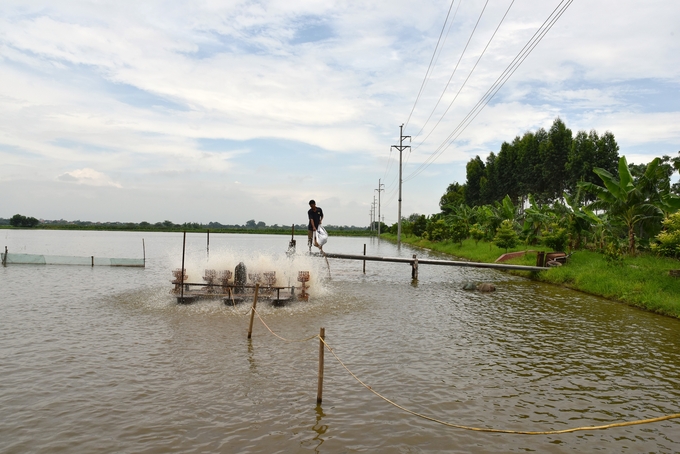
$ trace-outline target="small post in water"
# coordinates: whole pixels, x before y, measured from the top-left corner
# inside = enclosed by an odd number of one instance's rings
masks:
[[[207,256],[209,259],[209,229],[207,229]]]
[[[251,339],[252,333],[253,324],[255,312],[257,300],[259,288],[259,283],[257,283],[255,287],[255,291],[253,303],[251,311],[251,315],[248,334],[248,339]]]
[[[94,267],[94,256],[91,256],[91,266]]]
[[[365,274],[366,265],[366,261],[364,259],[363,261],[363,274]],[[365,257],[366,253],[366,245],[364,242],[363,254]]]
[[[320,340],[319,349],[319,357],[318,376],[317,399],[317,404],[321,404],[322,402],[323,381],[324,369],[324,351],[325,347],[324,343],[325,337],[325,328],[321,327],[319,336]]]
[[[183,292],[184,294],[184,277],[185,253],[186,235],[186,231],[184,231],[183,236],[183,247],[182,256],[181,277],[181,302],[184,303]]]

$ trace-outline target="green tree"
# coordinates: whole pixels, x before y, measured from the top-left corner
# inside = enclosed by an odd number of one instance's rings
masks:
[[[40,221],[34,217],[27,217],[20,214],[15,214],[10,220],[10,225],[15,227],[19,227],[30,228],[37,226],[40,222]]]
[[[601,208],[606,209],[610,217],[620,220],[627,230],[628,244],[628,253],[636,253],[636,226],[646,220],[654,218],[659,220],[663,219],[664,211],[661,206],[668,210],[680,210],[680,197],[671,195],[669,191],[661,194],[650,194],[649,187],[661,187],[653,182],[657,180],[660,159],[656,158],[647,165],[644,175],[635,181],[629,169],[625,156],[620,158],[618,179],[604,169],[598,168],[593,169],[603,181],[605,188],[586,182],[579,184],[587,191],[591,191],[597,195],[598,199],[590,206],[594,208]],[[662,189],[666,187],[662,185]]]
[[[479,223],[474,223],[470,228],[469,235],[475,240],[475,244],[477,245],[479,241],[485,237],[486,236],[486,232],[485,231]]]
[[[544,188],[544,195],[547,200],[551,201],[561,197],[566,186],[567,179],[565,174],[565,170],[571,148],[572,138],[572,131],[568,129],[562,120],[558,117],[554,121],[548,133],[549,140],[543,143],[540,152],[543,172],[542,173],[542,180]]]
[[[518,236],[514,228],[513,222],[506,219],[501,224],[497,231],[493,241],[499,248],[503,249],[507,252],[509,248],[514,248],[518,244],[519,240]]]
[[[27,217],[20,214],[16,214],[11,218],[10,219],[10,225],[14,227],[21,227],[25,221]]]
[[[411,222],[413,235],[420,237],[422,237],[423,233],[427,230],[427,217],[424,215],[417,215],[417,217]]]
[[[440,208],[443,213],[447,214],[451,212],[453,207],[458,206],[461,204],[465,203],[465,185],[461,185],[456,182],[449,184],[445,193],[441,198],[439,204]]]
[[[481,191],[482,179],[485,178],[485,165],[479,156],[477,156],[466,164],[466,180],[464,196],[466,204],[471,207],[476,206],[483,205]]]
[[[598,175],[592,170],[597,167],[604,169],[616,176],[619,158],[618,152],[619,148],[613,134],[607,130],[601,138],[595,130],[591,130],[587,135],[585,131],[579,131],[573,140],[566,168],[569,179],[567,185],[569,192],[576,192],[578,183],[584,181],[599,185],[603,184]],[[591,193],[582,194],[586,200],[590,202],[596,199],[595,195]]]

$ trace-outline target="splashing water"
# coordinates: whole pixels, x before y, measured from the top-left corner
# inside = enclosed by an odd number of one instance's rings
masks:
[[[299,271],[308,271],[310,276],[307,286],[307,293],[312,297],[317,297],[326,294],[328,290],[324,285],[329,273],[327,262],[323,257],[300,254],[289,256],[284,253],[277,254],[271,253],[237,251],[224,249],[217,252],[212,252],[209,257],[199,257],[195,255],[185,257],[185,267],[188,276],[187,281],[198,283],[203,282],[202,278],[206,269],[216,270],[218,273],[225,270],[234,271],[237,265],[242,262],[246,265],[248,275],[255,274],[262,276],[268,272],[276,272],[276,278],[274,286],[280,287],[299,286],[298,275]],[[176,268],[181,268],[181,262],[178,262]]]

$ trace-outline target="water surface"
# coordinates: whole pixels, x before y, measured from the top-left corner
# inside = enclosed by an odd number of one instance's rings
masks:
[[[257,322],[249,341],[247,306],[230,307],[217,300],[179,307],[170,293],[171,271],[181,265],[182,234],[5,230],[0,233],[10,252],[140,258],[145,238],[147,268],[16,265],[0,269],[0,453],[105,452],[267,452],[423,452],[680,452],[680,421],[558,435],[526,436],[474,432],[447,427],[403,413],[366,390],[327,352],[322,406],[316,404],[319,341],[281,342]],[[363,275],[361,262],[330,260],[330,277],[323,259],[298,256],[291,262],[284,257],[289,236],[210,235],[209,260],[205,235],[187,234],[186,263],[189,274],[198,279],[205,267],[230,268],[242,260],[252,269],[276,270],[281,283],[294,283],[300,269],[313,275],[310,300],[276,308],[264,303],[257,306],[272,329],[285,338],[300,339],[316,334],[322,326],[335,352],[358,377],[386,397],[411,410],[454,424],[524,431],[553,430],[648,418],[680,412],[680,322],[580,293],[515,277],[498,271],[421,265],[418,282],[412,282],[408,265],[368,262]],[[367,238],[330,237],[326,251],[360,254],[366,242],[368,255],[411,256],[414,250]],[[490,295],[460,290],[464,281],[493,282],[498,290]]]

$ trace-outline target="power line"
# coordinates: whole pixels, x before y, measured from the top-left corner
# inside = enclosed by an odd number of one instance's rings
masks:
[[[455,0],[452,0],[436,45],[423,81],[413,106],[406,122],[404,126],[407,126],[413,113],[424,88],[428,80],[428,76],[431,75],[430,71],[436,63],[435,58],[437,55],[437,50],[439,49],[439,45],[448,21],[449,16]],[[452,24],[455,19],[458,9],[457,8],[451,23]],[[458,7],[461,6],[459,1]],[[450,25],[449,28],[450,31]],[[448,31],[447,34],[448,37]],[[442,45],[443,48],[443,42]]]
[[[403,180],[406,181],[412,179],[421,173],[449,147],[453,142],[469,125],[498,92],[524,61],[538,44],[564,13],[574,0],[562,0],[555,9],[518,54],[511,63],[496,80],[484,95],[451,133],[417,169]]]
[[[442,99],[448,88],[450,84],[469,45],[472,39],[488,4],[489,0],[486,0],[486,2],[468,39],[466,44],[456,64],[452,73],[436,103],[432,111],[423,125],[419,131],[415,135],[416,139],[420,135],[431,118]]]
[[[430,136],[441,122],[455,102],[475,70],[494,38],[508,14],[515,0],[512,0],[501,20],[494,31],[480,55],[453,99],[448,106],[432,129],[422,141],[414,148],[416,149],[420,147]]]

